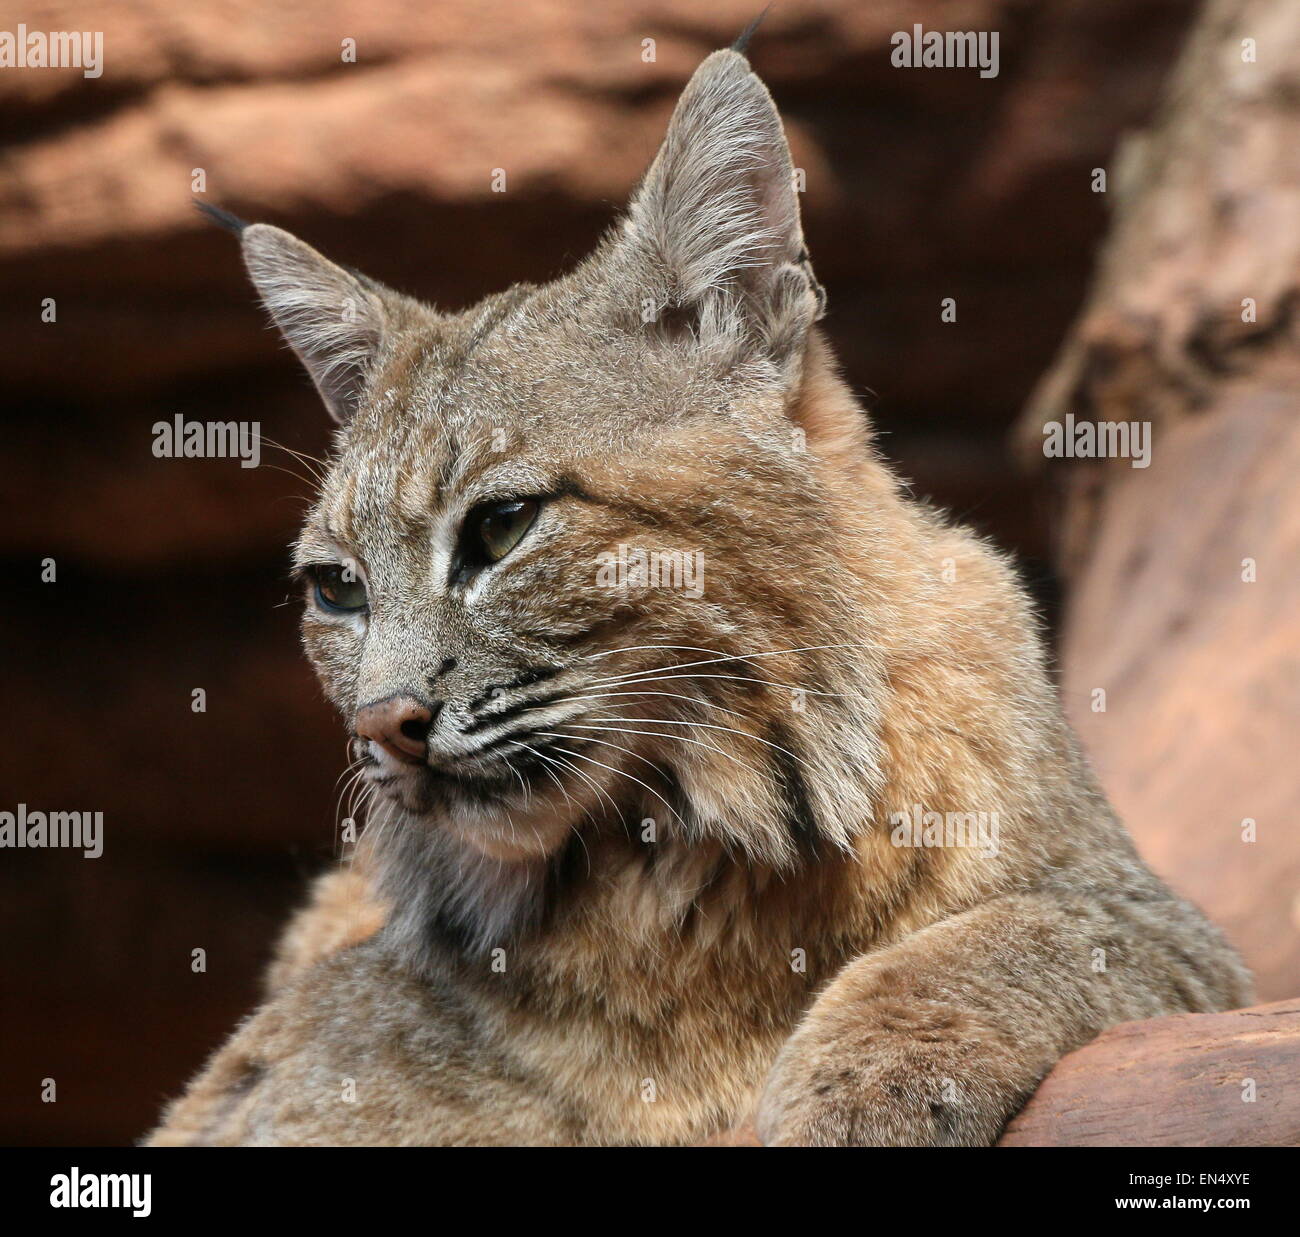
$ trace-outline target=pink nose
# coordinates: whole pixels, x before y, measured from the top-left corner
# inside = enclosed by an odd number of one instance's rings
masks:
[[[355,727],[358,735],[376,743],[397,759],[411,763],[422,763],[427,753],[427,737],[432,721],[431,710],[411,697],[398,695],[363,707],[357,713]]]

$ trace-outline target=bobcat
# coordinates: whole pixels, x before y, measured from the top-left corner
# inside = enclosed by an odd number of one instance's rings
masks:
[[[621,222],[574,271],[545,286],[518,285],[460,314],[444,314],[330,262],[284,230],[227,218],[265,304],[340,425],[327,473],[296,547],[306,651],[350,731],[372,809],[353,867],[328,877],[281,950],[267,999],[166,1114],[155,1144],[681,1144],[702,1141],[753,1116],[766,1144],[990,1144],[1060,1055],[1123,1020],[1249,1004],[1249,977],[1218,931],[1145,868],[1081,758],[1051,688],[1032,610],[1004,556],[908,497],[885,463],[815,324],[825,310],[804,243],[788,148],[774,104],[741,51],[711,54],[684,89],[663,143]],[[708,570],[693,591],[635,567],[649,556],[689,556]],[[601,577],[613,554],[629,569]]]

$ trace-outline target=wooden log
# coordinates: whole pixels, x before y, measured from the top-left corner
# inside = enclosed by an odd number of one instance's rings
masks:
[[[1004,1133],[998,1146],[1244,1147],[1300,1145],[1300,999],[1296,999],[1220,1014],[1193,1014],[1122,1024],[1062,1059]]]

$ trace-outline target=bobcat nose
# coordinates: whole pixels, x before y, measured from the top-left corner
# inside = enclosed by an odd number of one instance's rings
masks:
[[[427,753],[427,737],[440,703],[433,710],[409,696],[396,695],[362,707],[357,713],[355,726],[358,736],[376,743],[397,759],[410,763],[422,763]]]

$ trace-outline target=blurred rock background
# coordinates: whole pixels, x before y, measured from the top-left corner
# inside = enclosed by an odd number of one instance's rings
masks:
[[[66,852],[3,852],[1,1141],[118,1142],[136,1138],[253,1001],[275,929],[332,852],[344,739],[296,646],[296,599],[287,599],[286,552],[307,488],[292,457],[267,448],[257,471],[228,460],[156,460],[150,427],[169,418],[260,420],[265,438],[317,455],[328,445],[328,417],[255,305],[231,240],[196,217],[195,196],[291,229],[336,259],[449,308],[521,279],[543,280],[589,249],[654,153],[677,92],[704,54],[729,42],[754,14],[757,0],[591,4],[575,0],[375,0],[34,3],[2,2],[0,30],[103,30],[105,69],[97,80],[73,70],[0,69],[0,332],[4,345],[4,560],[18,603],[7,610],[2,805],[105,812],[105,856],[90,862]],[[1094,168],[1109,168],[1122,135],[1147,123],[1196,8],[1186,0],[969,0],[965,2],[784,0],[770,12],[750,52],[786,117],[797,164],[806,170],[805,231],[832,308],[825,326],[883,433],[883,446],[916,487],[1019,553],[1050,624],[1059,616],[1048,479],[1016,464],[1007,435],[1082,304],[1108,203],[1091,189]],[[889,36],[917,22],[932,30],[999,30],[1001,71],[893,69]],[[43,558],[57,560],[57,584],[39,583]],[[957,299],[957,323],[939,321],[943,297]],[[57,1080],[57,1104],[39,1102],[45,1077]],[[207,973],[190,971],[194,948],[207,950]],[[193,689],[207,690],[207,713],[191,712]],[[492,193],[494,169],[505,169],[507,192]],[[57,321],[41,322],[44,300],[54,298]]]

